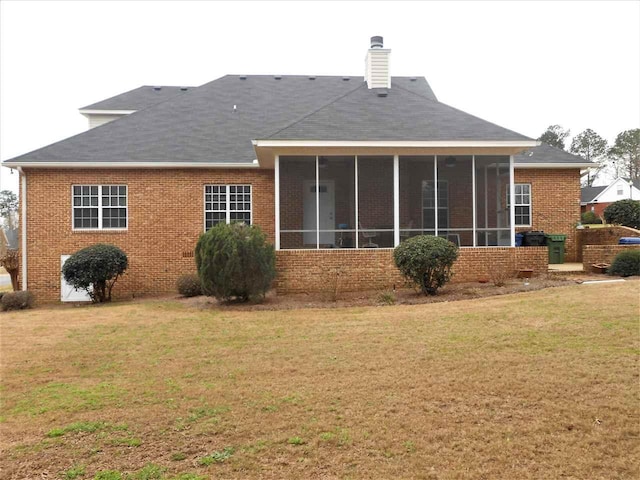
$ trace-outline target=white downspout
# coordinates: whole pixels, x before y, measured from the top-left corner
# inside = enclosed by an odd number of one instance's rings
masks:
[[[27,289],[27,186],[26,175],[22,168],[18,167],[17,169],[20,175],[21,181],[21,224],[21,270],[22,276],[21,289],[25,292]]]

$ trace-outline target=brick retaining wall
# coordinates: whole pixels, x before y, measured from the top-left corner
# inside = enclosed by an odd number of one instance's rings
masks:
[[[337,280],[340,291],[353,291],[373,289],[388,289],[404,285],[404,280],[395,266],[393,259],[393,249],[329,249],[327,250],[283,250],[276,252],[277,272],[275,287],[278,293],[294,293],[327,291],[334,288]],[[509,277],[515,277],[519,269],[533,269],[535,275],[546,273],[548,266],[548,253],[546,247],[524,247],[520,248],[500,247],[488,248],[462,248],[458,259],[453,268],[453,282],[469,282],[491,277],[492,272],[498,271],[503,272]]]
[[[606,263],[611,264],[617,254],[625,250],[632,249],[640,250],[640,245],[585,245],[583,248],[583,267],[585,272],[591,271],[591,265],[599,263]]]
[[[578,258],[579,263],[583,261],[583,250],[585,246],[592,245],[618,245],[619,239],[622,237],[636,237],[640,236],[640,230],[622,226],[607,226],[609,227],[597,228],[592,228],[577,230],[577,242],[579,255]]]

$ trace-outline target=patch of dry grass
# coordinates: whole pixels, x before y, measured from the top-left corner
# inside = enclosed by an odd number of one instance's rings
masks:
[[[81,478],[93,478],[98,471],[158,472],[154,478],[169,478],[185,471],[207,478],[638,478],[640,446],[637,357],[640,349],[638,281],[624,283],[563,287],[515,295],[428,305],[313,310],[251,311],[203,309],[170,300],[74,308],[60,307],[1,314],[2,408],[0,467],[4,479],[64,476],[82,470]]]

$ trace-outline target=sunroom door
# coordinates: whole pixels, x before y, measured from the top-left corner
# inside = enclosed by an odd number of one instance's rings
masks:
[[[320,204],[319,231],[320,229],[319,240],[320,246],[331,246],[335,245],[336,232],[335,217],[335,189],[333,180],[323,180],[318,183],[318,195]],[[316,181],[309,180],[304,182],[304,194],[303,198],[304,212],[303,227],[305,231],[304,236],[304,242],[305,246],[316,246]]]

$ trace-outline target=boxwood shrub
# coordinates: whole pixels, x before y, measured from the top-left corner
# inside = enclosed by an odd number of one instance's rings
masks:
[[[581,223],[584,224],[602,224],[602,219],[596,215],[593,211],[587,211],[581,214]]]
[[[427,235],[421,235],[407,239],[394,249],[394,260],[401,273],[410,281],[420,288],[425,295],[435,295],[438,289],[451,279],[452,275],[451,268],[458,256],[458,246],[443,238]]]
[[[16,291],[14,292],[6,292],[2,295],[0,302],[3,311],[25,309],[32,308],[34,302],[34,298],[32,293],[28,291]]]
[[[640,249],[636,250],[629,249],[619,253],[615,258],[607,272],[611,275],[616,275],[624,277],[631,276],[636,276],[640,275]]]
[[[107,302],[111,300],[111,293],[113,286],[119,277],[124,273],[128,266],[128,260],[126,254],[116,246],[105,244],[96,244],[80,250],[72,255],[65,263],[62,270],[65,281],[77,289],[86,290],[94,303]]]
[[[176,283],[176,287],[178,291],[178,293],[185,297],[193,297],[202,295],[202,287],[200,279],[198,274],[186,274],[179,277]]]

